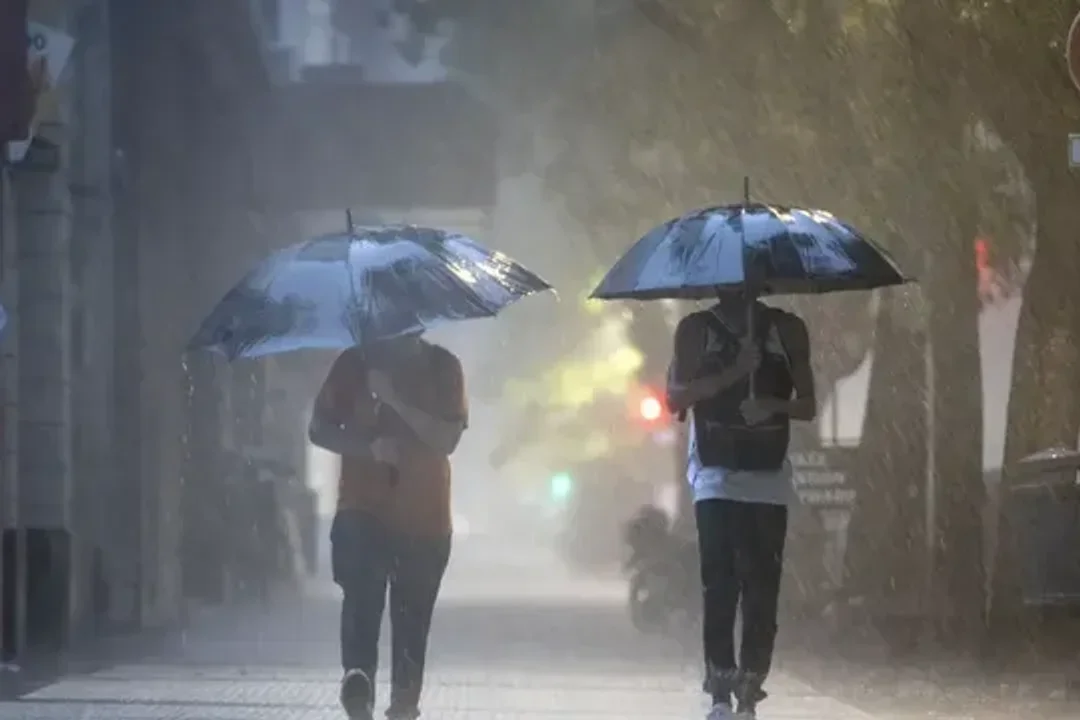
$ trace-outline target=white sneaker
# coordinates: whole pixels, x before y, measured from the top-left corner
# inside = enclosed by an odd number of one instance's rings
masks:
[[[739,716],[735,714],[732,705],[728,703],[715,703],[706,715],[706,720],[736,720]]]

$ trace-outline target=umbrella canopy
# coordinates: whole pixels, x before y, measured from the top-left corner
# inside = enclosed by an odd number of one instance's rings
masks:
[[[591,295],[597,299],[714,299],[720,292],[738,290],[758,295],[821,293],[848,290],[863,290],[902,284],[908,281],[888,254],[874,242],[825,211],[748,203],[705,208],[684,215],[646,233],[612,268]]]
[[[326,235],[288,248],[269,257],[229,292],[204,321],[189,347],[212,349],[234,359],[308,348],[341,349],[371,341],[426,331],[444,322],[495,316],[503,308],[532,293],[552,289],[548,283],[504,255],[489,250],[465,236],[441,230],[411,226],[393,226]]]

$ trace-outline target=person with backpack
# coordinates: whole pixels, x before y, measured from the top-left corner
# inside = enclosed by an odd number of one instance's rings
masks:
[[[392,632],[391,691],[387,720],[415,720],[418,716],[428,637],[440,585],[449,560],[452,531],[449,460],[469,422],[461,362],[452,352],[412,335],[344,351],[338,356],[315,402],[309,434],[313,443],[341,456],[338,505],[331,529],[331,567],[334,581],[342,588],[341,649],[343,671],[340,699],[350,719],[370,720],[373,712],[378,642],[388,589]]]
[[[690,417],[687,478],[693,493],[703,591],[703,644],[707,690],[713,702],[708,720],[755,716],[758,703],[766,697],[763,687],[771,667],[777,629],[778,604],[789,506],[796,501],[792,467],[787,457],[791,420],[813,421],[817,413],[807,327],[799,317],[736,293],[724,294],[714,307],[685,316],[676,329],[672,362],[669,368],[667,397],[671,412]],[[742,635],[737,663],[733,629],[741,603]]]

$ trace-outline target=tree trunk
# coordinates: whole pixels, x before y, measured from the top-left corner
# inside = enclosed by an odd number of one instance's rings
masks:
[[[964,134],[971,119],[971,97],[957,89],[949,74],[956,64],[948,34],[942,31],[947,5],[907,1],[900,7],[899,22],[905,32],[912,72],[906,92],[910,125],[908,143],[914,164],[903,163],[906,205],[903,225],[911,238],[918,238],[925,260],[922,280],[928,303],[930,429],[928,475],[931,559],[928,569],[927,619],[935,621],[945,640],[970,645],[980,637],[984,625],[985,583],[982,517],[984,506],[981,357],[978,333],[978,294],[973,241],[978,227],[978,206],[972,197],[981,180],[970,168],[970,160],[962,150]]]
[[[924,334],[912,327],[914,319],[902,296],[893,290],[884,292],[873,339],[874,360],[871,371],[864,429],[856,461],[857,496],[848,533],[844,587],[847,597],[860,599],[863,610],[872,622],[908,610],[904,591],[919,574],[918,560],[922,549],[924,496],[926,412],[922,401],[925,375],[923,358]]]
[[[1080,365],[1080,299],[1076,278],[1080,277],[1080,245],[1075,234],[1080,213],[1076,208],[1077,183],[1064,166],[1064,158],[1053,160],[1064,136],[1054,137],[1044,142],[1041,169],[1032,179],[1036,194],[1037,244],[1033,267],[1025,287],[1014,353],[1013,380],[1009,404],[1004,469],[998,506],[991,611],[993,637],[1000,640],[1021,627],[1017,622],[1022,600],[1020,570],[1026,559],[1017,557],[1019,534],[1026,529],[1011,523],[1009,489],[1019,478],[1014,463],[1026,456],[1052,446],[1076,447],[1080,426],[1080,394],[1076,390],[1077,370]]]
[[[977,277],[973,247],[977,224],[973,203],[958,196],[965,188],[952,193],[942,186],[938,202],[941,213],[930,213],[931,219],[941,221],[945,239],[931,259],[925,275],[929,301],[929,331],[932,382],[931,413],[934,421],[930,489],[934,494],[935,536],[933,584],[942,593],[940,606],[936,595],[931,595],[945,639],[969,645],[980,637],[984,619],[985,593],[983,513],[986,501],[983,474],[983,436],[981,362],[978,327]]]

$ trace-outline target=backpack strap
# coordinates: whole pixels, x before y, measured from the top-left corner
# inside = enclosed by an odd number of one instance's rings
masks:
[[[783,313],[784,311],[755,301],[754,320],[754,328],[756,336],[763,341],[767,341],[769,333],[775,324],[775,312]],[[743,337],[736,332],[712,309],[702,311],[706,325],[728,341],[741,342]]]
[[[710,309],[702,311],[702,318],[704,322],[706,334],[703,340],[704,349],[707,351],[710,338],[707,331],[711,330],[727,342],[735,339],[734,333],[722,319],[714,312]]]
[[[794,315],[780,308],[769,306],[765,306],[766,310],[762,313],[762,317],[767,324],[766,332],[770,333],[775,330],[783,355],[784,359],[789,371],[791,370],[791,362],[790,355],[785,340],[783,328],[784,322],[790,317],[795,317]],[[764,335],[765,342],[768,342],[769,335]]]

